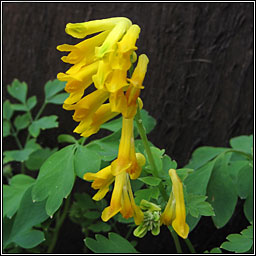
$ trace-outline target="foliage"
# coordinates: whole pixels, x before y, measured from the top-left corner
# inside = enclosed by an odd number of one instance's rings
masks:
[[[43,250],[49,253],[53,251],[60,227],[67,215],[75,223],[80,225],[85,237],[85,245],[92,251],[96,253],[134,253],[138,252],[130,242],[132,233],[141,238],[149,231],[154,235],[158,235],[164,227],[160,225],[160,219],[161,211],[165,206],[172,189],[172,183],[168,173],[168,169],[176,169],[179,177],[183,183],[187,220],[191,232],[196,227],[202,215],[211,217],[217,229],[223,227],[228,223],[234,212],[238,199],[243,201],[244,213],[249,223],[253,218],[253,136],[239,136],[230,140],[230,148],[204,146],[195,150],[189,163],[182,168],[178,168],[178,164],[161,149],[150,143],[151,160],[140,136],[139,122],[134,121],[135,131],[135,142],[136,152],[142,152],[146,157],[146,163],[142,169],[140,177],[136,180],[131,180],[131,185],[134,192],[136,204],[144,211],[144,220],[140,226],[136,227],[131,219],[124,219],[121,215],[117,215],[112,221],[105,223],[100,220],[101,213],[108,203],[104,199],[99,202],[92,201],[90,194],[95,192],[72,193],[77,178],[82,179],[84,174],[88,172],[95,173],[109,164],[117,155],[122,124],[121,119],[117,118],[102,125],[101,129],[107,130],[110,134],[103,138],[91,140],[88,144],[84,138],[78,139],[68,134],[60,134],[56,137],[59,144],[58,148],[50,148],[44,147],[37,142],[43,130],[58,128],[57,116],[41,116],[47,104],[62,104],[67,95],[63,90],[65,83],[56,80],[47,82],[44,88],[44,103],[38,108],[37,98],[33,96],[27,98],[28,88],[26,83],[15,79],[12,84],[7,87],[8,93],[13,97],[15,101],[6,100],[3,105],[3,138],[14,139],[18,148],[4,151],[4,175],[6,183],[3,187],[3,244],[6,252],[13,252],[15,247],[28,249]],[[222,249],[240,253],[248,251],[252,246],[252,225],[238,234],[230,234],[220,248],[211,249],[210,253],[220,253]],[[147,111],[141,110],[141,121],[145,126],[146,133],[152,131],[156,124],[155,119],[149,115]],[[116,233],[118,224],[125,225],[129,228],[125,238]],[[20,169],[13,169],[13,162],[19,163]],[[156,168],[151,167],[152,158],[155,163]],[[99,233],[108,233],[108,238]],[[69,208],[69,200],[73,201]],[[36,106],[39,110],[35,115]],[[90,237],[95,235],[95,239]]]

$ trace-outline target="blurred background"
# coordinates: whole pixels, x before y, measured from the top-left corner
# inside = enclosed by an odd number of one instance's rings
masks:
[[[80,41],[65,34],[65,24],[119,16],[128,17],[134,23],[141,27],[140,37],[137,43],[138,54],[146,53],[150,61],[144,84],[145,88],[141,94],[145,108],[157,121],[157,126],[148,137],[157,147],[166,149],[166,153],[182,167],[187,163],[193,151],[200,146],[212,146],[227,147],[231,137],[253,134],[254,128],[254,83],[254,54],[253,50],[254,28],[254,3],[106,3],[49,3],[2,3],[2,47],[3,51],[2,86],[3,100],[8,98],[6,86],[15,78],[28,83],[28,96],[36,95],[39,103],[43,101],[43,85],[49,80],[55,79],[58,72],[64,72],[70,67],[59,59],[64,55],[56,50],[57,45],[65,43],[75,44]],[[238,204],[238,209],[229,224],[217,231],[211,220],[202,218],[196,229],[191,233],[190,238],[196,248],[210,249],[224,241],[226,235],[232,232],[240,232],[243,224],[243,213]],[[44,113],[58,115],[60,124],[58,129],[48,130],[39,137],[39,144],[53,148],[57,142],[57,135],[64,133],[71,134],[77,124],[72,119],[72,112],[63,110],[60,106],[48,105]],[[56,253],[82,253],[83,244],[80,228],[67,220],[56,248]],[[173,244],[166,229],[166,240],[148,234],[136,247],[140,251],[146,253],[169,253]],[[7,138],[4,144],[4,149],[11,149],[15,142]],[[80,180],[80,191],[89,184]]]

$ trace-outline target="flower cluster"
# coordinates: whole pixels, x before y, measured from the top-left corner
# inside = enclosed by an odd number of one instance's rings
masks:
[[[140,27],[132,23],[129,19],[121,17],[90,21],[82,23],[70,23],[66,25],[66,33],[76,38],[84,38],[89,35],[95,34],[95,35],[75,45],[62,44],[56,48],[60,51],[66,51],[70,54],[61,58],[66,63],[74,64],[64,73],[60,73],[56,76],[59,80],[67,82],[65,89],[69,94],[63,105],[64,109],[74,111],[73,119],[79,123],[74,132],[81,134],[81,136],[87,137],[98,132],[102,124],[121,113],[123,118],[122,125],[122,133],[119,148],[118,157],[107,167],[101,170],[97,173],[86,173],[83,179],[93,181],[92,187],[99,190],[93,198],[95,200],[101,200],[109,190],[109,186],[114,182],[114,187],[110,204],[102,213],[102,218],[105,222],[119,212],[120,212],[124,218],[134,217],[136,225],[143,221],[143,213],[135,203],[130,183],[130,179],[136,179],[141,174],[141,168],[145,163],[145,157],[141,154],[135,152],[133,129],[133,120],[139,104],[141,108],[143,103],[139,97],[140,91],[144,88],[142,84],[146,73],[149,60],[145,54],[140,55],[136,66],[131,77],[127,77],[128,72],[132,66],[137,60],[137,56],[135,52],[137,48],[135,44],[139,36],[140,31]],[[84,91],[94,83],[95,90],[87,95]]]
[[[128,71],[132,69],[134,64],[137,60],[136,49],[136,42],[139,36],[140,30],[139,26],[131,23],[129,19],[121,17],[71,24],[66,25],[66,33],[76,38],[84,38],[89,35],[97,34],[75,45],[62,44],[56,48],[60,51],[66,51],[70,53],[62,58],[63,62],[74,64],[64,73],[57,74],[59,80],[67,82],[65,89],[69,94],[63,105],[64,109],[74,111],[73,119],[80,123],[73,131],[87,137],[98,132],[102,124],[120,114],[122,115],[122,130],[117,158],[109,165],[96,173],[85,172],[84,179],[92,182],[92,188],[99,191],[92,198],[97,201],[103,199],[109,190],[110,184],[114,184],[110,205],[104,209],[101,216],[103,221],[107,221],[119,212],[126,218],[133,217],[135,224],[140,226],[134,232],[139,237],[143,237],[149,230],[155,235],[159,234],[161,224],[172,225],[174,229],[181,237],[186,238],[188,234],[189,228],[185,220],[186,216],[182,184],[174,169],[168,170],[173,185],[170,197],[163,214],[158,206],[143,200],[140,207],[135,204],[130,179],[136,179],[140,176],[142,168],[146,161],[144,155],[135,152],[133,124],[135,115],[138,107],[142,108],[143,103],[139,96],[141,91],[149,60],[145,54],[140,55],[136,66],[131,77],[127,77]],[[95,90],[87,95],[85,91],[93,83]],[[143,214],[142,210],[147,210]]]

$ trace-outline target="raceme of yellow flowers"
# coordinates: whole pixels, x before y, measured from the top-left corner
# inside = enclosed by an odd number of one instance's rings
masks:
[[[142,108],[143,103],[139,96],[141,91],[149,60],[145,54],[141,54],[137,62],[136,46],[136,42],[140,33],[140,27],[132,23],[128,18],[118,17],[100,20],[96,20],[80,23],[67,23],[65,32],[75,38],[83,39],[89,35],[93,35],[75,45],[64,44],[57,46],[58,51],[70,52],[67,56],[61,57],[62,61],[73,65],[64,73],[58,73],[57,78],[61,81],[66,81],[65,91],[69,93],[69,97],[64,101],[63,108],[74,111],[73,119],[80,124],[73,131],[80,134],[84,137],[87,137],[98,132],[101,125],[119,114],[122,114],[122,130],[117,159],[116,159],[108,166],[96,173],[87,172],[84,176],[85,180],[92,181],[92,187],[98,191],[93,198],[95,200],[102,200],[109,190],[109,186],[114,182],[114,186],[110,205],[103,210],[102,215],[102,220],[107,221],[119,212],[126,218],[133,217],[137,226],[143,221],[144,215],[140,208],[135,203],[131,186],[130,179],[135,179],[139,177],[141,172],[142,167],[145,163],[145,157],[140,153],[135,152],[133,128],[133,122],[138,106]],[[127,77],[128,72],[136,61],[137,63],[131,77]],[[85,90],[93,84],[95,90],[87,95]],[[174,195],[178,206],[179,204],[176,197],[184,196],[176,193],[174,188]],[[163,223],[171,224],[163,218]],[[176,210],[176,217],[180,211]],[[167,203],[166,212],[169,207]]]

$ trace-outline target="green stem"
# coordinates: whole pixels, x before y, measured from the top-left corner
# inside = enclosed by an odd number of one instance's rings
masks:
[[[168,228],[173,238],[175,245],[177,253],[182,253],[182,250],[180,244],[179,239],[177,235],[173,229],[172,231],[172,229],[169,225]]]
[[[47,253],[52,253],[53,250],[56,244],[58,238],[59,232],[60,229],[68,213],[70,202],[70,195],[66,200],[65,202],[63,211],[61,216],[57,215],[56,220],[56,224],[53,235],[50,246],[49,247],[47,251]]]
[[[11,123],[12,122],[9,122],[10,124],[12,136],[13,136],[19,148],[19,149],[23,149],[23,147],[17,135],[17,133]]]
[[[135,120],[137,125],[138,131],[142,140],[144,148],[145,148],[148,158],[149,163],[151,166],[153,176],[160,178],[159,177],[157,167],[154,160],[150,147],[147,137],[145,128],[142,122],[140,111],[140,110],[138,106],[137,113],[135,116]],[[162,183],[160,183],[158,187],[165,201],[168,201],[168,197],[169,198],[166,192]]]
[[[190,240],[188,238],[186,239],[185,240],[185,241],[191,253],[196,253],[196,252]]]
[[[34,121],[38,120],[47,104],[46,100],[42,105],[37,114],[34,120]],[[30,133],[28,132],[26,140],[26,144],[30,138]],[[32,120],[32,117],[31,118]]]
[[[34,121],[38,119],[42,113],[47,104],[46,100],[42,105],[37,114],[34,120]]]

